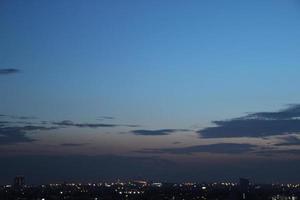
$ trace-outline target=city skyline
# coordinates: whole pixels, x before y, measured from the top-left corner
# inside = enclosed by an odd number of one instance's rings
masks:
[[[118,178],[175,181],[209,181],[234,180],[238,177],[245,177],[262,182],[299,182],[300,154],[300,96],[299,92],[300,54],[300,6],[297,0],[281,1],[277,0],[241,2],[237,0],[221,1],[101,1],[37,1],[0,1],[0,93],[0,184],[6,183],[18,174],[29,178],[35,183],[58,181],[95,181],[101,179],[114,180]]]

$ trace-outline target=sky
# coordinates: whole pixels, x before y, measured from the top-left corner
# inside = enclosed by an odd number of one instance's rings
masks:
[[[299,182],[300,152],[300,95],[299,91],[300,57],[300,3],[296,0],[254,0],[250,1],[228,0],[178,1],[115,0],[87,1],[80,0],[44,1],[1,0],[0,5],[0,162],[0,184],[11,182],[14,176],[23,174],[30,183],[40,183],[70,181],[90,181],[124,179],[142,179],[168,181],[202,181],[237,180],[240,176],[259,182]]]

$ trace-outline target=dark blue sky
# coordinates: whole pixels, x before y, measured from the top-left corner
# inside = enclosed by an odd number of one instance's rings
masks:
[[[193,169],[205,163],[207,176],[198,178],[217,179],[247,176],[264,181],[272,181],[272,174],[260,177],[256,172],[261,163],[276,162],[283,163],[286,169],[290,162],[299,165],[300,97],[299,89],[300,59],[300,3],[296,0],[240,1],[236,0],[220,1],[215,0],[199,1],[108,1],[17,1],[2,0],[0,4],[0,144],[0,156],[6,156],[8,167],[15,156],[36,158],[35,163],[44,156],[50,160],[57,156],[73,156],[70,160],[92,155],[101,165],[108,155],[118,159],[120,155],[126,167],[128,162],[139,163],[141,157],[155,163],[157,159],[177,163],[184,166],[165,179],[177,179],[176,174],[184,168]],[[228,163],[235,163],[231,167],[242,173],[218,173],[218,168],[210,168],[217,163],[228,167]],[[292,171],[282,173],[278,180],[299,180]],[[247,170],[240,165],[240,158],[248,162],[260,163]],[[159,178],[166,165],[162,165],[155,175],[145,168],[150,178]],[[6,181],[19,170],[6,172]],[[124,170],[124,176],[131,177],[131,173]],[[192,173],[185,177],[194,177]],[[194,173],[201,173],[200,169]]]

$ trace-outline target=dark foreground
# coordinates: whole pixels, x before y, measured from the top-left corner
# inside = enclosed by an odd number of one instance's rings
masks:
[[[23,200],[67,200],[72,199],[77,200],[120,200],[124,199],[141,200],[191,200],[195,199],[220,200],[236,200],[240,199],[267,200],[300,200],[300,184],[274,185],[255,185],[242,182],[238,184],[232,183],[213,183],[209,184],[203,183],[184,183],[180,184],[168,183],[149,183],[142,181],[136,181],[125,183],[119,181],[115,183],[79,184],[72,183],[64,184],[54,184],[35,186],[28,186],[22,185],[16,186],[6,185],[0,187],[0,200],[12,200],[16,199]]]

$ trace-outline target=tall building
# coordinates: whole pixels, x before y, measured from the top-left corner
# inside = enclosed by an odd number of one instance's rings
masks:
[[[245,198],[246,200],[249,192],[250,187],[250,183],[248,179],[242,178],[240,178],[239,183],[239,187],[242,197],[240,197],[244,200]]]
[[[241,191],[247,192],[249,189],[250,184],[249,180],[244,178],[240,178],[239,183],[239,184]]]
[[[14,178],[14,186],[17,187],[23,187],[25,184],[25,180],[24,176],[18,176]]]

